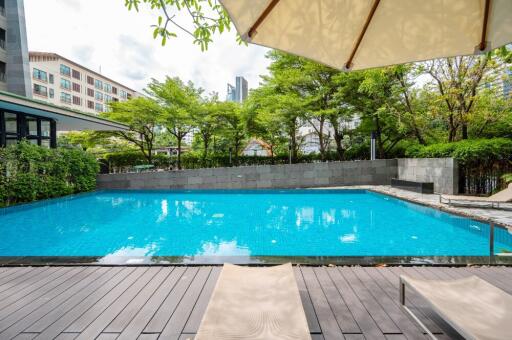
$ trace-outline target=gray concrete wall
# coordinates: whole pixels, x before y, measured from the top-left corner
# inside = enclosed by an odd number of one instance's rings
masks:
[[[400,179],[421,182],[434,182],[434,190],[436,193],[449,194],[458,194],[458,177],[459,173],[457,161],[451,158],[426,158],[422,159],[398,159],[398,178]]]
[[[317,187],[352,185],[389,185],[392,178],[396,178],[398,174],[397,159],[392,160],[358,161],[266,166],[254,166],[227,168],[204,169],[175,171],[98,175],[98,189],[234,189],[277,188],[294,188]]]

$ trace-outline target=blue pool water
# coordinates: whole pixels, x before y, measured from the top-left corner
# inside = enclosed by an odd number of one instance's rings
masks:
[[[368,191],[275,190],[271,191],[129,191],[104,191],[10,208],[0,209],[0,256],[243,256],[489,256],[489,225]],[[496,252],[512,248],[506,236],[503,242],[497,239]]]

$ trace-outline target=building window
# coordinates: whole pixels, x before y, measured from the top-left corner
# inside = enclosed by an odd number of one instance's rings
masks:
[[[0,80],[1,82],[5,82],[6,68],[6,63],[0,61]]]
[[[87,84],[92,85],[94,85],[94,78],[90,76],[87,76]]]
[[[103,84],[101,80],[95,80],[95,88],[97,89],[101,89],[99,90],[103,89]]]
[[[45,120],[41,120],[41,137],[50,137],[51,135],[51,126],[50,121]]]
[[[5,50],[6,48],[6,31],[4,29],[0,29],[0,48],[1,48]]]
[[[87,101],[87,107],[90,109],[94,109],[95,105],[94,107],[94,102],[92,101]]]
[[[17,115],[18,114],[5,112],[4,114],[5,132],[8,134],[17,134],[18,132],[18,124]]]
[[[26,118],[26,136],[29,138],[33,137],[37,138],[38,134],[38,122],[37,118],[28,116]]]
[[[79,92],[79,93],[81,92],[81,88],[80,84],[74,83],[72,84],[73,88],[74,93],[75,92]]]
[[[103,88],[105,92],[110,93],[112,92],[112,86],[109,84],[105,83]]]
[[[47,82],[47,73],[38,69],[34,68],[33,71],[33,78],[44,82]]]
[[[95,94],[95,99],[99,101],[103,101],[103,94],[100,92],[96,91]]]
[[[72,101],[73,99],[73,104],[76,105],[82,106],[81,105],[81,98],[77,96],[73,96]]]
[[[37,84],[33,84],[33,90],[34,94],[41,96],[47,97],[48,95],[47,91],[47,87]]]
[[[117,93],[117,87],[112,87],[112,93],[115,95],[117,95],[118,91]]]
[[[49,82],[50,84],[54,84],[54,75],[53,74],[49,74]]]
[[[104,101],[107,103],[112,101],[112,97],[109,95],[105,94],[104,97]]]
[[[70,90],[71,88],[71,82],[69,80],[65,79],[61,79],[60,84],[61,84],[61,88],[64,89]]]
[[[72,100],[71,99],[71,95],[67,93],[63,92],[61,92],[61,94],[60,98],[61,102],[65,103],[70,104]]]
[[[72,76],[74,79],[81,80],[81,75],[79,71],[73,69],[72,72]]]
[[[66,76],[70,77],[69,76],[71,75],[71,71],[70,67],[69,67],[65,65],[61,64],[60,67],[60,74]]]
[[[120,92],[120,97],[125,100],[127,99],[128,95],[126,91],[122,90]]]
[[[103,112],[103,104],[99,103],[95,103],[95,110],[98,112]]]
[[[92,89],[88,88],[87,91],[87,95],[91,97],[94,97],[95,93],[96,92]]]
[[[54,90],[53,89],[49,89],[49,96],[50,98],[54,98]]]

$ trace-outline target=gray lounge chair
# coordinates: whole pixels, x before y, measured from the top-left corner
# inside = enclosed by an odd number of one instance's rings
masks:
[[[428,280],[416,279],[401,275],[400,280],[400,301],[402,306],[427,333],[433,339],[437,339],[405,304],[406,289],[414,291],[425,299],[436,313],[440,316],[461,335],[466,339],[495,340],[512,339],[512,296],[476,276],[453,280]]]
[[[464,196],[454,195],[440,195],[439,197],[440,203],[444,203],[449,205],[458,206],[467,206],[469,205],[477,207],[482,207],[489,206],[489,204],[491,208],[502,208],[502,204],[512,202],[512,182],[507,188],[489,197]]]

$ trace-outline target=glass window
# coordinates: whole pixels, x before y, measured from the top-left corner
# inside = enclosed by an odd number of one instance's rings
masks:
[[[33,71],[33,78],[36,79],[46,82],[47,80],[47,73],[36,68],[34,68]]]
[[[110,93],[112,92],[112,88],[111,84],[109,84],[105,83],[104,86],[104,88],[103,88],[105,92]]]
[[[17,134],[17,125],[18,127],[17,120],[17,115],[13,113],[6,112],[4,113],[5,125],[5,129],[6,133],[13,133]]]
[[[121,90],[120,93],[120,97],[123,99],[127,99],[127,92],[123,90]]]
[[[54,98],[54,90],[53,89],[49,89],[49,96],[50,98]]]
[[[61,96],[60,98],[61,102],[66,103],[71,103],[71,95],[67,93],[61,92]]]
[[[17,138],[7,138],[6,141],[6,146],[13,145],[17,144],[18,141]]]
[[[49,74],[49,83],[52,84],[54,83],[54,75],[53,74]]]
[[[38,84],[34,84],[33,86],[33,90],[34,94],[41,96],[47,97],[47,87]]]
[[[61,84],[61,88],[66,89],[71,89],[71,82],[69,80],[65,79],[61,79],[60,84]]]
[[[90,109],[94,109],[94,102],[92,101],[87,101],[87,107]]]
[[[45,148],[50,148],[50,140],[46,139],[43,139],[41,142],[41,146]]]
[[[87,83],[90,85],[94,85],[94,78],[90,76],[87,76]]]
[[[27,116],[26,119],[26,125],[27,129],[26,134],[30,136],[36,136],[38,135],[37,120],[36,118]]]
[[[103,100],[103,94],[100,92],[96,91],[95,95],[95,99],[101,101]]]
[[[112,97],[110,95],[106,95],[105,93],[104,97],[104,101],[107,102],[107,103],[112,101]]]
[[[101,80],[95,80],[95,88],[99,89],[103,89],[103,84]]]
[[[98,112],[103,112],[103,104],[99,103],[95,103],[95,110]]]
[[[60,67],[60,72],[62,75],[69,76],[71,75],[71,71],[70,67],[69,67],[65,65],[61,64]]]
[[[38,145],[39,143],[38,144],[38,139],[31,139],[27,140],[30,141],[28,142],[34,145]]]
[[[81,76],[80,72],[76,70],[72,70],[72,77],[76,79],[81,80]]]
[[[41,120],[41,136],[44,137],[50,137],[51,129],[50,121]]]

